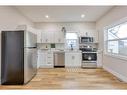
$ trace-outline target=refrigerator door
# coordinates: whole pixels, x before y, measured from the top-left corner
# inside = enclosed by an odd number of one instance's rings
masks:
[[[33,33],[26,31],[24,33],[24,46],[25,48],[30,47],[37,47],[37,35]]]
[[[24,80],[24,69],[23,71],[24,65],[24,31],[2,31],[2,37],[1,41],[2,40],[1,44],[2,48],[1,53],[2,51],[1,62],[1,83],[4,84],[8,84],[6,85],[12,84],[10,85],[14,84],[13,85],[23,84]]]
[[[26,48],[24,48],[24,83],[27,83],[28,82],[33,78],[37,71],[37,49],[35,48],[30,48],[32,49]]]

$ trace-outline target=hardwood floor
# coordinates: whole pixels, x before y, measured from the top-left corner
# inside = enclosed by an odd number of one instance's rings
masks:
[[[63,68],[56,68],[54,69],[39,69],[37,74],[28,84],[21,86],[23,85],[18,86],[12,85],[14,86],[0,86],[0,89],[127,89],[127,83],[125,83],[120,81],[114,76],[106,71],[105,71],[102,69],[87,69],[71,68],[67,69]]]

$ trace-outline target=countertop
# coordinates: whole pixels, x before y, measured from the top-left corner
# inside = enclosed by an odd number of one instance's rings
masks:
[[[43,51],[44,52],[59,52],[72,53],[82,53],[82,51],[80,50],[68,50],[56,49],[38,49],[39,52]],[[91,53],[102,53],[102,50],[98,50],[95,52],[90,52]],[[85,52],[85,53],[89,53],[89,52]]]
[[[47,52],[62,52],[73,53],[77,53],[77,52],[81,53],[81,51],[79,50],[66,50],[54,49],[38,49],[38,51],[42,52],[40,51]]]

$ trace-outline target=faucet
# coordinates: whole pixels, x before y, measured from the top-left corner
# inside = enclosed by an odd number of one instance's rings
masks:
[[[73,50],[73,44],[69,44],[71,45],[71,50]]]

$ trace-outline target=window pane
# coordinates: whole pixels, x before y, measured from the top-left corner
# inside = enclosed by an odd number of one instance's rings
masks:
[[[108,40],[114,39],[125,38],[127,37],[127,23],[123,23],[123,24],[118,25],[109,29],[108,30]]]
[[[108,44],[108,52],[113,53],[119,54],[118,53],[118,41],[109,41]]]
[[[74,48],[76,48],[77,40],[72,40],[68,39],[70,40],[66,40],[67,46],[69,48],[71,48],[71,46]]]
[[[108,41],[108,52],[121,55],[126,56],[127,56],[127,40],[118,40],[116,41]]]
[[[119,41],[119,54],[122,55],[127,56],[127,40],[123,40]]]
[[[115,39],[117,39],[117,36],[113,35],[110,31],[109,33],[110,29],[108,32],[108,40]]]
[[[66,33],[66,39],[78,39],[77,33]]]
[[[119,38],[123,38],[127,37],[127,23],[123,23],[125,24],[120,25],[120,28],[117,34]]]

